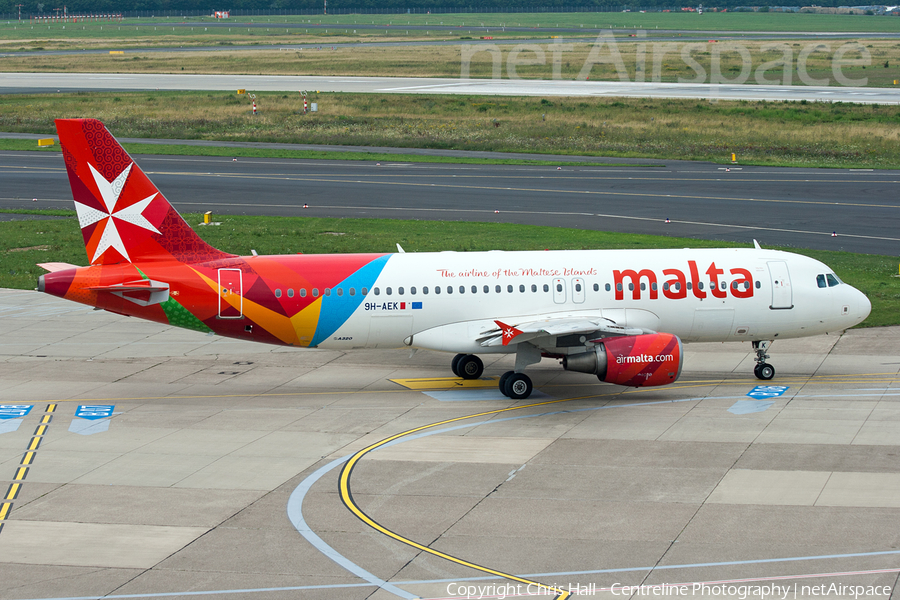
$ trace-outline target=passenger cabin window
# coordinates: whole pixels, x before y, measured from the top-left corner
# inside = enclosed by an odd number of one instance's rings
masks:
[[[495,288],[495,292],[497,293],[501,293],[502,289],[503,288],[499,285],[496,285]]]
[[[282,293],[281,289],[276,289],[275,292],[275,296],[276,298],[280,298],[282,297]],[[822,287],[821,285],[820,287]]]
[[[375,287],[373,291],[374,291],[374,295],[376,295],[376,296],[380,295],[380,289],[381,288]]]
[[[524,293],[526,290],[525,285],[521,284],[520,283],[519,288],[520,293]]]
[[[536,284],[532,284],[531,287],[531,291],[533,292],[537,292],[538,290],[537,286]]]
[[[424,295],[426,295],[429,293],[429,289],[428,286],[423,286],[423,290],[422,290]]]
[[[548,284],[544,284],[543,287],[543,291],[546,292],[544,293],[549,292],[549,286]]]
[[[366,287],[362,287],[364,288],[361,288],[361,293],[364,297],[365,296],[368,294],[368,290]]]
[[[441,292],[441,287],[436,285],[434,291],[436,292],[434,293],[439,295]]]
[[[392,296],[392,289],[391,287],[387,287],[386,290],[386,295],[390,296],[391,294]]]
[[[484,285],[483,288],[483,292],[488,294],[490,289],[488,285]]]
[[[291,288],[290,287],[287,291],[287,295],[289,298],[293,298],[294,296],[294,290]]]
[[[325,288],[324,293],[325,296],[330,297],[331,295],[331,288]]]
[[[398,295],[403,295],[404,293],[404,289],[403,287],[399,287],[398,290]]]
[[[299,295],[304,298],[307,296],[307,292],[306,288],[301,288],[299,291]]]
[[[313,297],[317,297],[319,296],[319,292],[318,288],[313,288],[312,291],[312,295]]]
[[[415,287],[411,287],[410,290],[410,294],[412,295],[416,295],[416,289]]]
[[[611,292],[611,286],[608,282],[606,285],[605,283],[605,291],[609,292],[610,290]]]
[[[508,293],[512,293],[513,291],[513,287],[512,285],[508,285],[507,287],[507,291]]]
[[[452,294],[453,292],[453,290],[452,286],[447,286],[447,292],[448,294]]]
[[[341,288],[336,288],[336,292],[337,296],[343,296],[343,289]]]
[[[465,292],[465,286],[459,286],[459,292],[460,294],[464,294]]]
[[[350,289],[349,287],[349,295],[351,296],[355,296],[356,292],[355,288],[351,287]]]

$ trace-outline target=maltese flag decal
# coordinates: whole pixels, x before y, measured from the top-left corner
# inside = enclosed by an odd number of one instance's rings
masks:
[[[502,344],[505,346],[509,344],[514,338],[523,333],[522,331],[513,326],[507,325],[502,322],[498,320],[493,321],[498,325],[502,332]]]

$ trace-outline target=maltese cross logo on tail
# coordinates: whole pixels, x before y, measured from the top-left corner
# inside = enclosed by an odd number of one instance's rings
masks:
[[[514,338],[523,333],[522,331],[513,326],[507,325],[502,322],[498,320],[493,321],[498,325],[502,332],[502,342],[504,346],[508,345]]]
[[[104,223],[100,225],[101,233],[91,263],[95,263],[107,249],[112,248],[119,252],[126,260],[131,261],[119,230],[119,222],[123,221],[146,230],[159,234],[160,232],[143,216],[143,212],[156,196],[158,192],[125,208],[115,209],[125,187],[127,179],[133,165],[133,163],[126,168],[112,181],[108,181],[92,165],[88,165],[101,196],[105,211],[94,208],[81,203],[76,200],[75,204],[81,230],[105,219]],[[96,239],[97,232],[91,238]]]

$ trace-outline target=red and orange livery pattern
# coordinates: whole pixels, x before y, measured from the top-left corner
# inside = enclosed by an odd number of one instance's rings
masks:
[[[390,256],[385,254],[301,255],[238,257],[211,247],[196,234],[100,122],[92,119],[57,120],[64,156],[90,266],[55,271],[41,277],[42,291],[114,312],[187,328],[278,344],[313,346],[326,339],[356,310],[365,297],[361,294],[324,295],[332,290],[370,288]],[[306,296],[287,294],[287,290],[311,290]]]

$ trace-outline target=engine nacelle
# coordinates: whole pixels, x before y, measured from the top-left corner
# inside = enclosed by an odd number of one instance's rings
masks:
[[[682,342],[676,335],[665,333],[632,336],[610,337],[588,352],[565,356],[563,360],[563,367],[567,370],[596,374],[600,380],[619,385],[636,387],[666,385],[675,382],[681,374],[683,358]]]

